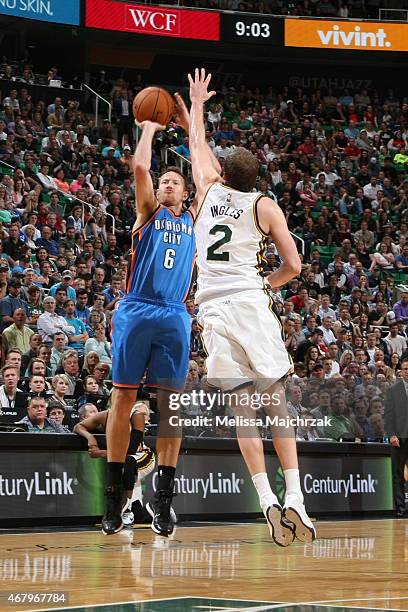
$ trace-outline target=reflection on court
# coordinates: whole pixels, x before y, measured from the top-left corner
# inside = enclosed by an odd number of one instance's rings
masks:
[[[228,610],[264,610],[275,609],[317,612],[317,604],[326,611],[335,606],[370,609],[408,609],[408,578],[407,574],[408,546],[408,521],[378,520],[372,521],[323,522],[318,525],[318,540],[308,545],[296,543],[286,549],[275,546],[269,540],[267,528],[263,523],[235,524],[212,524],[178,528],[174,538],[166,539],[156,536],[148,528],[128,530],[111,537],[103,536],[98,530],[0,535],[0,586],[2,610],[32,610],[32,606],[4,602],[4,593],[39,592],[63,592],[69,595],[68,607],[103,605],[110,612],[145,612],[211,610],[223,609]],[[56,607],[44,604],[40,609]],[[99,606],[95,612],[105,612]],[[125,602],[137,602],[127,606]]]

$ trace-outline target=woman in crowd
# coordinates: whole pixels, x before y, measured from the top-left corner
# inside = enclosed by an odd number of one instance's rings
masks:
[[[54,181],[59,189],[67,194],[71,193],[70,192],[70,186],[68,182],[66,181],[65,177],[65,173],[63,168],[59,168],[56,172],[54,177]]]
[[[393,371],[396,377],[399,373],[401,369],[401,362],[399,354],[395,352],[393,352],[390,357],[390,367]]]
[[[53,377],[51,382],[53,394],[50,398],[50,403],[60,406],[62,406],[65,411],[70,404],[66,401],[66,395],[68,394],[69,384],[68,377],[64,374],[58,374]]]
[[[37,247],[35,243],[35,232],[36,228],[33,225],[29,224],[22,229],[22,232],[25,237],[25,243],[31,250],[32,251],[36,251]]]
[[[95,351],[90,351],[85,355],[84,362],[81,375],[84,378],[90,375],[92,375],[95,367],[100,361],[99,354]]]
[[[99,357],[100,361],[107,364],[111,367],[112,363],[110,343],[107,341],[105,327],[101,322],[95,326],[94,331],[94,337],[87,340],[85,344],[85,356],[92,351],[96,352]]]
[[[94,376],[88,375],[84,380],[84,392],[82,396],[78,398],[77,404],[79,408],[85,404],[90,403],[96,405],[98,409],[102,409],[102,402],[103,404],[103,408],[106,404],[106,398],[100,393],[99,386]]]
[[[382,242],[379,247],[379,250],[375,252],[370,256],[372,261],[370,269],[371,272],[377,266],[384,270],[392,270],[395,262],[395,258],[393,254],[390,250],[386,243]]]

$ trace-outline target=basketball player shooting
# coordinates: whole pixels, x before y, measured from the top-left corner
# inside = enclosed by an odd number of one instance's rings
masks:
[[[123,498],[122,474],[129,442],[129,419],[143,375],[147,369],[146,386],[158,388],[157,401],[160,417],[156,449],[158,460],[157,490],[146,508],[152,516],[152,529],[158,534],[168,537],[174,530],[174,515],[171,511],[175,472],[181,441],[181,431],[161,426],[169,421],[169,393],[183,390],[188,369],[189,357],[190,321],[184,302],[188,294],[195,255],[195,245],[192,214],[182,211],[183,203],[188,196],[184,177],[177,168],[170,168],[159,178],[159,187],[155,193],[150,173],[152,144],[155,133],[164,129],[162,125],[146,120],[138,125],[143,131],[133,159],[133,167],[135,176],[137,217],[132,233],[132,255],[126,294],[115,311],[112,324],[113,372],[112,406],[107,424],[107,442],[108,478],[106,494],[106,511],[102,521],[102,531],[106,534],[116,533],[123,528],[122,514]]]
[[[272,199],[252,191],[256,183],[259,167],[257,159],[245,148],[238,147],[225,159],[223,179],[216,170],[213,158],[205,139],[204,114],[203,104],[216,93],[207,91],[211,76],[196,68],[194,78],[189,74],[191,104],[189,136],[193,176],[197,191],[196,200],[191,209],[194,216],[199,270],[196,300],[199,305],[199,319],[203,327],[203,338],[209,355],[207,360],[208,378],[225,390],[236,390],[238,398],[253,391],[253,381],[263,382],[270,397],[279,398],[278,405],[270,408],[281,416],[287,413],[283,381],[292,368],[282,337],[280,323],[271,308],[271,301],[259,269],[260,256],[267,239],[272,238],[282,258],[281,267],[267,276],[267,281],[272,289],[282,286],[300,273],[301,265],[295,244],[290,234],[282,211]],[[315,540],[315,529],[306,512],[301,489],[295,436],[292,429],[273,431],[273,443],[285,475],[286,495],[283,509],[271,488],[266,471],[262,442],[257,428],[237,428],[238,442],[259,497],[261,507],[267,521],[272,539],[281,546],[289,545],[295,536],[304,543]],[[242,408],[238,399],[235,411],[247,416],[248,408]]]

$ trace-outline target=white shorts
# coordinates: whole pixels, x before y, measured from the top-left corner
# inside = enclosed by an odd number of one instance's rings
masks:
[[[282,378],[292,370],[292,361],[286,349],[282,336],[282,328],[279,318],[271,309],[271,298],[259,289],[232,294],[232,296],[215,299],[201,304],[199,310],[198,321],[203,328],[202,335],[208,356],[206,364],[208,373],[207,378],[209,383],[222,389],[232,389],[250,382],[262,383],[264,388],[273,384]]]

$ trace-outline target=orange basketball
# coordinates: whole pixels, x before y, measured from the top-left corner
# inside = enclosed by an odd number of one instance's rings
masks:
[[[133,102],[133,111],[135,119],[140,123],[147,120],[155,122],[166,126],[174,112],[174,102],[173,98],[165,89],[157,87],[147,87],[138,93]]]

